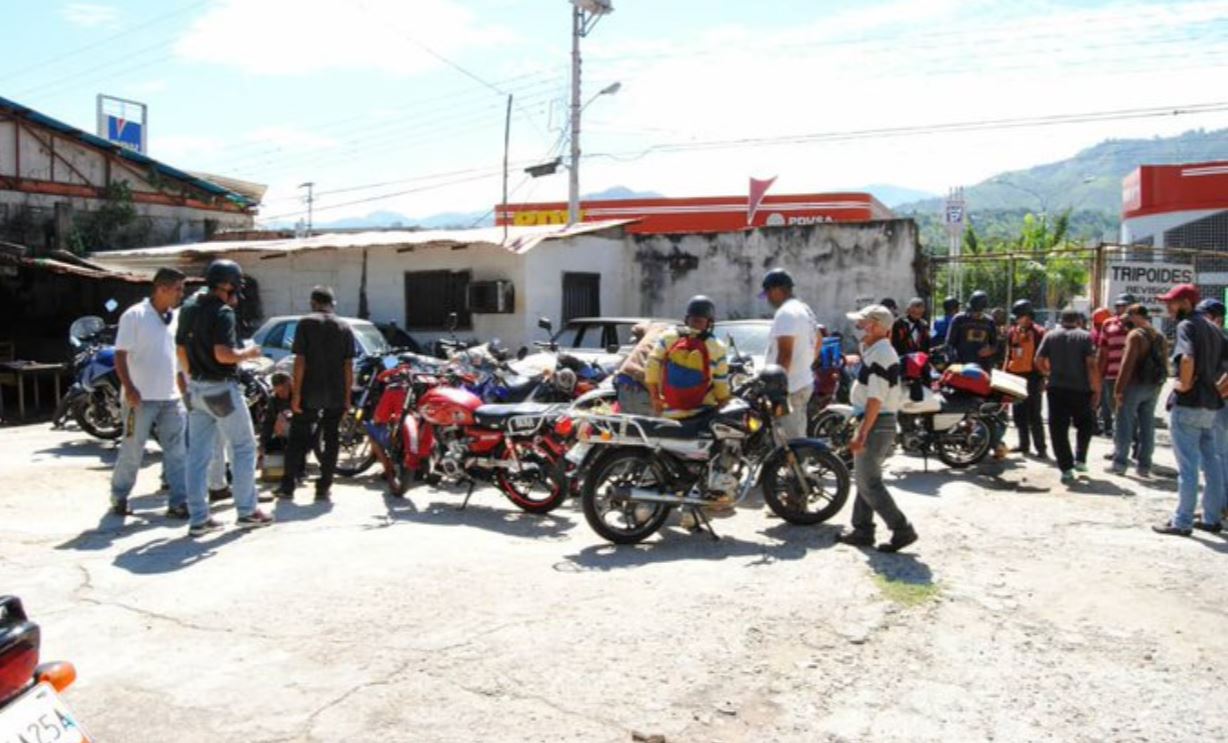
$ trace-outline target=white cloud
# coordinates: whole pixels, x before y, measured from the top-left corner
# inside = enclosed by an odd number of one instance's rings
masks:
[[[64,6],[61,10],[61,16],[71,24],[88,28],[112,25],[118,18],[120,14],[118,9],[113,6],[89,3],[71,3]]]
[[[336,140],[306,130],[283,126],[265,126],[245,133],[242,138],[244,142],[263,143],[285,149],[317,150],[331,148],[337,144]]]
[[[176,52],[182,58],[238,68],[248,72],[267,75],[305,75],[328,70],[380,71],[405,77],[443,64],[414,42],[424,43],[442,55],[460,54],[467,47],[508,43],[512,36],[497,26],[480,23],[473,13],[454,0],[361,0],[352,3],[333,0],[223,0],[195,21],[176,46]]]
[[[140,96],[146,96],[166,92],[170,87],[167,81],[159,79],[151,80],[133,83],[126,86],[126,91],[132,94]]]
[[[202,162],[204,158],[221,151],[226,146],[226,141],[220,137],[212,136],[182,135],[158,135],[155,130],[150,140],[150,156],[176,167],[187,168],[194,167],[193,162]]]

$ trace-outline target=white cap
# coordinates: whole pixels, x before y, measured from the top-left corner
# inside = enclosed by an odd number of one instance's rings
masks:
[[[868,320],[878,325],[885,330],[890,330],[895,321],[894,316],[889,309],[881,305],[870,305],[858,311],[847,313],[848,319],[857,322]]]

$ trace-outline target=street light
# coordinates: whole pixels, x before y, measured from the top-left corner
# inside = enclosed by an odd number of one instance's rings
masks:
[[[612,0],[570,0],[573,6],[572,49],[571,106],[570,133],[571,137],[568,221],[568,226],[580,222],[579,195],[580,124],[582,107],[581,102],[581,70],[580,39],[587,36],[602,18],[613,11]],[[606,89],[615,92],[620,87],[617,83]]]
[[[621,90],[621,82],[616,82],[607,86],[589,99],[581,108],[582,112],[598,98],[604,95],[613,95],[617,93]]]

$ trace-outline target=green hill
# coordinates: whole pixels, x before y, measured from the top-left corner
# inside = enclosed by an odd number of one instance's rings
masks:
[[[1072,209],[1071,235],[1080,239],[1115,239],[1119,231],[1122,178],[1141,164],[1166,164],[1228,159],[1228,129],[1210,131],[1198,130],[1167,138],[1107,140],[1077,153],[1071,158],[1022,170],[1006,172],[965,188],[969,216],[978,232],[990,235],[1017,232],[1025,214],[1047,212],[1051,215]],[[932,198],[899,205],[893,210],[901,216],[914,216],[921,226],[923,242],[928,246],[945,246],[946,236],[939,221],[943,198]]]

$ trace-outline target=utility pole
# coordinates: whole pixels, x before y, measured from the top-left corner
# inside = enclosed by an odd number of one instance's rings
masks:
[[[299,185],[299,188],[307,188],[306,202],[307,208],[307,224],[306,228],[307,236],[310,237],[312,233],[313,219],[313,213],[314,195],[313,197],[314,182],[306,182]]]
[[[579,162],[581,155],[580,136],[582,107],[581,102],[581,67],[580,40],[592,30],[601,17],[613,11],[611,0],[572,0],[572,55],[570,121],[570,159],[568,213],[568,225],[573,225],[581,221],[579,198]]]
[[[949,191],[944,210],[944,218],[949,238],[949,255],[952,259],[950,263],[951,267],[950,278],[952,293],[962,304],[963,298],[961,252],[962,254],[962,239],[966,217],[966,207],[962,187],[953,187]]]
[[[506,245],[508,237],[508,171],[510,140],[510,128],[513,100],[513,95],[509,93],[507,97],[507,103],[505,121],[504,153],[503,162],[502,195],[503,241]]]
[[[581,69],[580,40],[583,34],[583,12],[577,3],[573,8],[571,91],[570,132],[570,155],[568,225],[574,225],[580,221],[579,191],[579,162],[581,153],[580,140],[581,108]]]

